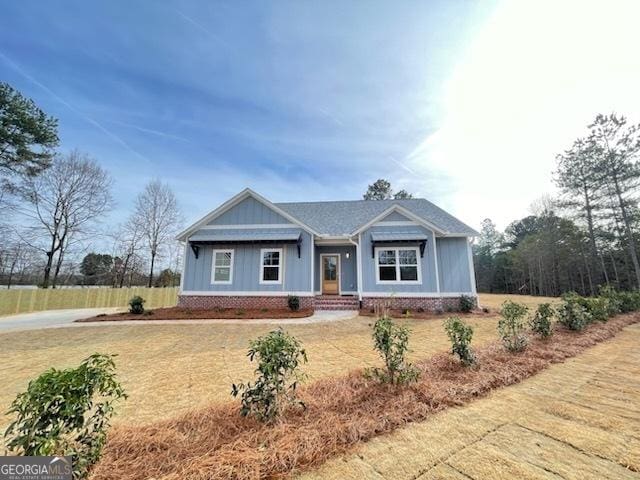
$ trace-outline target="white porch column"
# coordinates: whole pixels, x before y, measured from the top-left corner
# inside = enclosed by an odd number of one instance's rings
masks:
[[[311,269],[310,267],[311,275],[311,279],[310,290],[313,297],[315,294],[314,276],[315,262],[315,236],[312,234],[310,234],[311,241],[310,244],[310,248],[311,254],[310,252],[311,260]]]
[[[440,292],[439,270],[437,254],[436,241],[435,233],[432,233],[432,238],[434,261],[435,268],[436,282],[436,290],[439,295]]]

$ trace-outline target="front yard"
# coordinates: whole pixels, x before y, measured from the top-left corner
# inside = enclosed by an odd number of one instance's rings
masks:
[[[627,327],[618,337],[537,375],[518,385],[498,390],[485,399],[446,411],[359,446],[355,453],[329,461],[317,471],[304,474],[311,478],[421,478],[605,478],[636,478],[640,462],[640,426],[637,403],[640,398],[640,385],[635,379],[640,373],[640,358],[635,347],[640,337],[640,326]],[[4,379],[0,397],[0,410],[5,411],[17,392],[46,368],[74,366],[91,352],[117,353],[118,375],[131,397],[119,407],[115,423],[132,425],[170,418],[213,402],[229,402],[231,383],[252,378],[253,367],[246,357],[248,341],[273,329],[274,325],[239,324],[146,325],[88,326],[0,334],[0,378]],[[303,367],[310,381],[380,363],[371,343],[371,318],[360,317],[352,320],[332,323],[288,325],[284,328],[304,343],[310,362]],[[433,320],[397,319],[412,328],[410,360],[416,361],[451,348],[440,321],[448,314]],[[473,344],[479,346],[496,339],[496,315],[466,316],[475,331]],[[501,296],[482,295],[480,304],[495,309],[505,298]],[[546,299],[517,297],[531,306]],[[9,419],[0,416],[0,430],[4,430]]]

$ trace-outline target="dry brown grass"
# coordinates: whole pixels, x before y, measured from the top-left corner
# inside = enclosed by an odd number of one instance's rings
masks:
[[[90,326],[0,333],[0,377],[2,381],[0,392],[0,412],[5,412],[18,392],[23,391],[29,381],[50,367],[63,368],[77,365],[82,359],[95,352],[117,354],[118,375],[130,396],[118,409],[116,423],[141,424],[172,417],[198,407],[229,400],[231,383],[252,378],[254,367],[247,361],[246,353],[250,340],[273,329],[278,325],[234,324],[186,324],[182,325],[140,325]],[[309,363],[303,368],[312,381],[329,376],[344,374],[354,369],[375,365],[379,361],[371,342],[371,318],[358,318],[347,321],[313,324],[285,325],[286,330],[302,341],[309,355]],[[417,360],[450,348],[440,320],[410,320],[399,320],[412,330],[410,359]],[[496,318],[468,317],[475,330],[474,343],[480,344],[496,339]],[[0,431],[4,431],[10,419],[0,413]]]
[[[421,370],[421,378],[417,383],[399,390],[364,379],[360,370],[344,376],[321,380],[301,390],[301,396],[308,408],[304,411],[292,411],[276,425],[266,426],[252,419],[239,417],[236,403],[220,404],[194,411],[170,421],[164,421],[142,427],[119,427],[112,432],[103,459],[94,471],[93,478],[97,480],[114,478],[129,479],[160,477],[167,479],[264,478],[288,476],[294,471],[316,465],[333,456],[343,453],[356,444],[409,423],[425,419],[434,413],[450,407],[462,405],[499,387],[514,384],[555,363],[576,355],[596,343],[612,337],[625,326],[640,320],[640,314],[621,316],[606,323],[592,325],[582,334],[560,330],[548,341],[534,340],[522,354],[512,355],[495,343],[478,350],[479,368],[465,369],[448,354],[438,354],[415,365]],[[498,438],[496,448],[463,459],[474,465],[488,454],[498,459],[502,448]],[[509,475],[521,476],[522,468],[512,464]],[[640,468],[633,457],[624,457],[637,472]],[[506,432],[503,436],[507,445],[513,433]],[[618,402],[614,395],[608,402]],[[510,464],[503,462],[504,469]]]
[[[480,294],[480,306],[488,308],[492,311],[497,311],[505,300],[510,300],[524,304],[531,309],[535,309],[539,303],[548,303],[555,304],[561,300],[557,297],[537,297],[525,295],[503,294]]]

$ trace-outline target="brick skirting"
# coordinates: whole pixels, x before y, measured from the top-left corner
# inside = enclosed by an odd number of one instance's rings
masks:
[[[423,310],[428,312],[449,311],[459,311],[460,307],[460,297],[407,297],[395,296],[393,297],[363,297],[363,307],[368,309],[373,308],[377,305],[382,304],[387,305],[392,309],[396,309]],[[477,296],[474,300],[475,305],[477,308]]]
[[[233,308],[255,309],[268,308],[287,308],[287,296],[244,296],[192,295],[178,295],[178,307],[197,309]],[[403,297],[395,296],[393,297],[362,297],[362,307],[367,309],[372,308],[377,304],[386,304],[393,309],[423,310],[431,312],[444,311],[459,311],[460,297]],[[314,297],[300,297],[300,308],[314,308]],[[477,297],[475,303],[477,307]]]
[[[232,308],[256,309],[267,308],[288,308],[287,296],[248,296],[188,295],[178,295],[178,306],[186,308],[199,309]],[[300,297],[300,308],[304,309],[309,308],[313,308],[313,297]]]

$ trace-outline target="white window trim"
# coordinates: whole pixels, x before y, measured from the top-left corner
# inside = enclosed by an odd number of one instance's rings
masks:
[[[284,248],[265,248],[260,250],[259,269],[259,283],[262,285],[279,285],[283,283],[284,261]],[[264,258],[264,254],[268,252],[279,252],[278,279],[277,281],[267,281],[263,280],[263,273],[265,265],[263,264]]]
[[[214,249],[212,252],[211,285],[229,285],[233,283],[234,260],[235,254],[234,249]],[[216,255],[218,253],[229,253],[231,254],[229,266],[230,270],[229,281],[215,281]]]
[[[422,285],[422,268],[419,247],[375,247],[375,257],[376,284],[385,285]],[[417,270],[417,280],[400,280],[400,265],[398,252],[412,250],[416,252]],[[388,250],[392,250],[396,251],[396,264],[394,265],[396,269],[396,280],[380,280],[379,251],[386,251]],[[391,265],[382,265],[388,267]]]

